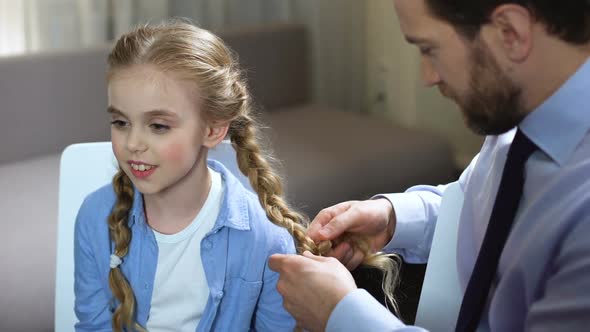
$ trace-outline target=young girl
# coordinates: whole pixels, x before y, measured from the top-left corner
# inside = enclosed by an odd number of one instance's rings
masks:
[[[268,257],[273,254],[308,250],[317,253],[327,250],[329,245],[320,250],[305,234],[304,218],[289,209],[283,200],[280,180],[272,170],[258,147],[255,123],[252,118],[249,95],[232,54],[219,38],[206,31],[183,22],[171,22],[163,25],[141,27],[121,37],[109,56],[108,92],[112,147],[120,168],[111,183],[86,197],[77,217],[75,232],[75,310],[78,318],[77,331],[115,330],[184,331],[241,331],[253,329],[263,331],[292,331],[296,322],[283,310],[282,299],[275,289],[278,275],[267,267]],[[207,151],[217,145],[228,134],[237,153],[239,168],[248,178],[257,195],[251,193],[220,163],[207,159]]]

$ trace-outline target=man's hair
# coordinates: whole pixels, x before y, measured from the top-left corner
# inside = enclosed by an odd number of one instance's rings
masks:
[[[458,32],[470,39],[474,39],[478,34],[482,26],[490,21],[490,17],[495,8],[504,4],[516,4],[528,8],[535,19],[545,25],[548,33],[572,44],[583,44],[590,41],[590,0],[474,0],[425,0],[433,15],[452,24]]]

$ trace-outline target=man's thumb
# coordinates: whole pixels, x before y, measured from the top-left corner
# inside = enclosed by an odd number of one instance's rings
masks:
[[[329,258],[315,255],[309,251],[304,251],[302,254],[302,256],[319,262],[323,262]]]
[[[325,225],[318,231],[320,235],[324,237],[324,240],[334,240],[347,230],[349,217],[349,213],[348,211],[335,218]]]

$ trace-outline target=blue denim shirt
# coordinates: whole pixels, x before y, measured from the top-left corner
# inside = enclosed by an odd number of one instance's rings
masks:
[[[293,318],[283,309],[281,296],[276,290],[278,274],[269,269],[267,262],[269,256],[275,253],[295,253],[293,240],[286,230],[271,223],[259,203],[258,197],[249,191],[220,163],[210,160],[208,166],[221,174],[224,181],[224,196],[221,210],[213,228],[201,242],[201,257],[210,291],[207,303],[196,331],[293,331],[295,324]],[[110,256],[113,251],[113,244],[109,237],[107,219],[116,201],[116,197],[110,183],[89,195],[82,204],[77,216],[75,230],[75,311],[79,321],[76,325],[76,331],[110,331],[112,314],[116,306],[108,281]],[[128,220],[132,235],[129,252],[120,266],[132,288],[136,298],[136,321],[145,328],[149,315],[158,256],[158,246],[151,228],[147,225],[144,212],[142,195],[136,189],[133,206]]]

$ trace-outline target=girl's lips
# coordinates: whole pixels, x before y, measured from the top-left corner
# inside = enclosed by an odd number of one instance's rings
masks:
[[[139,166],[142,165],[150,167],[155,166],[142,161],[130,160],[129,159],[127,163],[130,165],[135,165]]]
[[[140,179],[144,179],[148,177],[152,174],[154,173],[154,172],[157,168],[156,166],[152,166],[151,169],[142,171],[138,170],[135,170],[132,166],[130,169],[132,173],[136,178]]]

